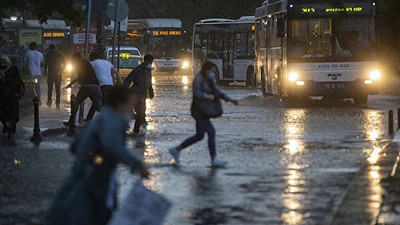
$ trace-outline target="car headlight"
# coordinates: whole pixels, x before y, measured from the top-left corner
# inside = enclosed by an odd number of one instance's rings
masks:
[[[182,66],[183,70],[184,69],[188,67],[189,67],[189,62],[187,61],[183,61]]]
[[[289,75],[289,80],[293,82],[296,81],[297,81],[298,77],[299,77],[298,74],[299,73],[294,72],[290,72]]]
[[[66,69],[68,72],[72,72],[73,67],[72,64],[67,64]]]
[[[370,79],[375,80],[379,80],[381,76],[380,71],[378,70],[373,70],[375,71],[371,71],[369,75]]]

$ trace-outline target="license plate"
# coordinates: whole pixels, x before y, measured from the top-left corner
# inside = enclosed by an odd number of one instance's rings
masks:
[[[342,83],[334,83],[330,84],[325,84],[325,87],[331,89],[337,89],[344,88],[344,84]]]

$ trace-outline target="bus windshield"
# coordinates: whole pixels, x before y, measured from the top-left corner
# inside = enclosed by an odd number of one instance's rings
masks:
[[[324,19],[305,19],[293,20],[290,25],[291,29],[290,38],[289,42],[291,47],[289,55],[292,60],[303,61],[367,61],[376,59],[376,47],[375,30],[373,18],[346,18]]]
[[[184,45],[183,38],[180,36],[156,36],[158,37],[153,36],[152,38],[152,42],[151,51],[153,54],[155,58],[178,58],[182,56],[186,50]]]

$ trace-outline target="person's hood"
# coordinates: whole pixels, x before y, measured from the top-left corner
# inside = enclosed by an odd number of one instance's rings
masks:
[[[6,69],[2,71],[1,69],[0,72],[4,72],[8,70],[10,68],[11,64],[11,62],[8,56],[4,54],[1,54],[0,52],[0,59],[4,59],[5,60],[7,64],[7,68]]]
[[[10,68],[11,64],[11,62],[8,56],[4,54],[1,54],[0,52],[0,59],[4,59],[6,61],[7,65],[6,69],[0,69],[0,80],[4,80],[5,78],[5,72]]]

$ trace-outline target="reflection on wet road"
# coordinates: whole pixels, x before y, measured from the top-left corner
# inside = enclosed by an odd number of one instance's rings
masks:
[[[178,144],[194,133],[195,127],[189,111],[191,100],[191,75],[179,75],[155,74],[153,81],[155,88],[155,99],[147,101],[147,112],[149,124],[145,138],[130,138],[128,143],[133,152],[144,159],[151,167],[152,179],[144,183],[149,187],[167,196],[174,204],[165,224],[173,225],[180,224],[284,224],[296,225],[301,224],[323,224],[332,213],[350,182],[364,163],[374,164],[378,159],[378,154],[390,139],[386,134],[386,113],[388,109],[399,107],[398,98],[387,96],[372,96],[367,107],[357,107],[351,103],[315,101],[306,106],[290,107],[272,97],[262,98],[256,90],[243,87],[223,87],[224,91],[234,98],[242,99],[239,107],[224,104],[225,116],[214,121],[217,132],[217,150],[220,157],[229,160],[229,166],[224,169],[211,170],[206,140],[192,146],[182,152],[180,168],[171,166],[167,149]],[[122,166],[119,170],[120,190],[120,198],[124,197],[136,179]],[[380,179],[379,167],[373,167],[370,174],[368,186],[378,199],[382,191],[375,185]],[[372,203],[371,208],[377,207]]]

